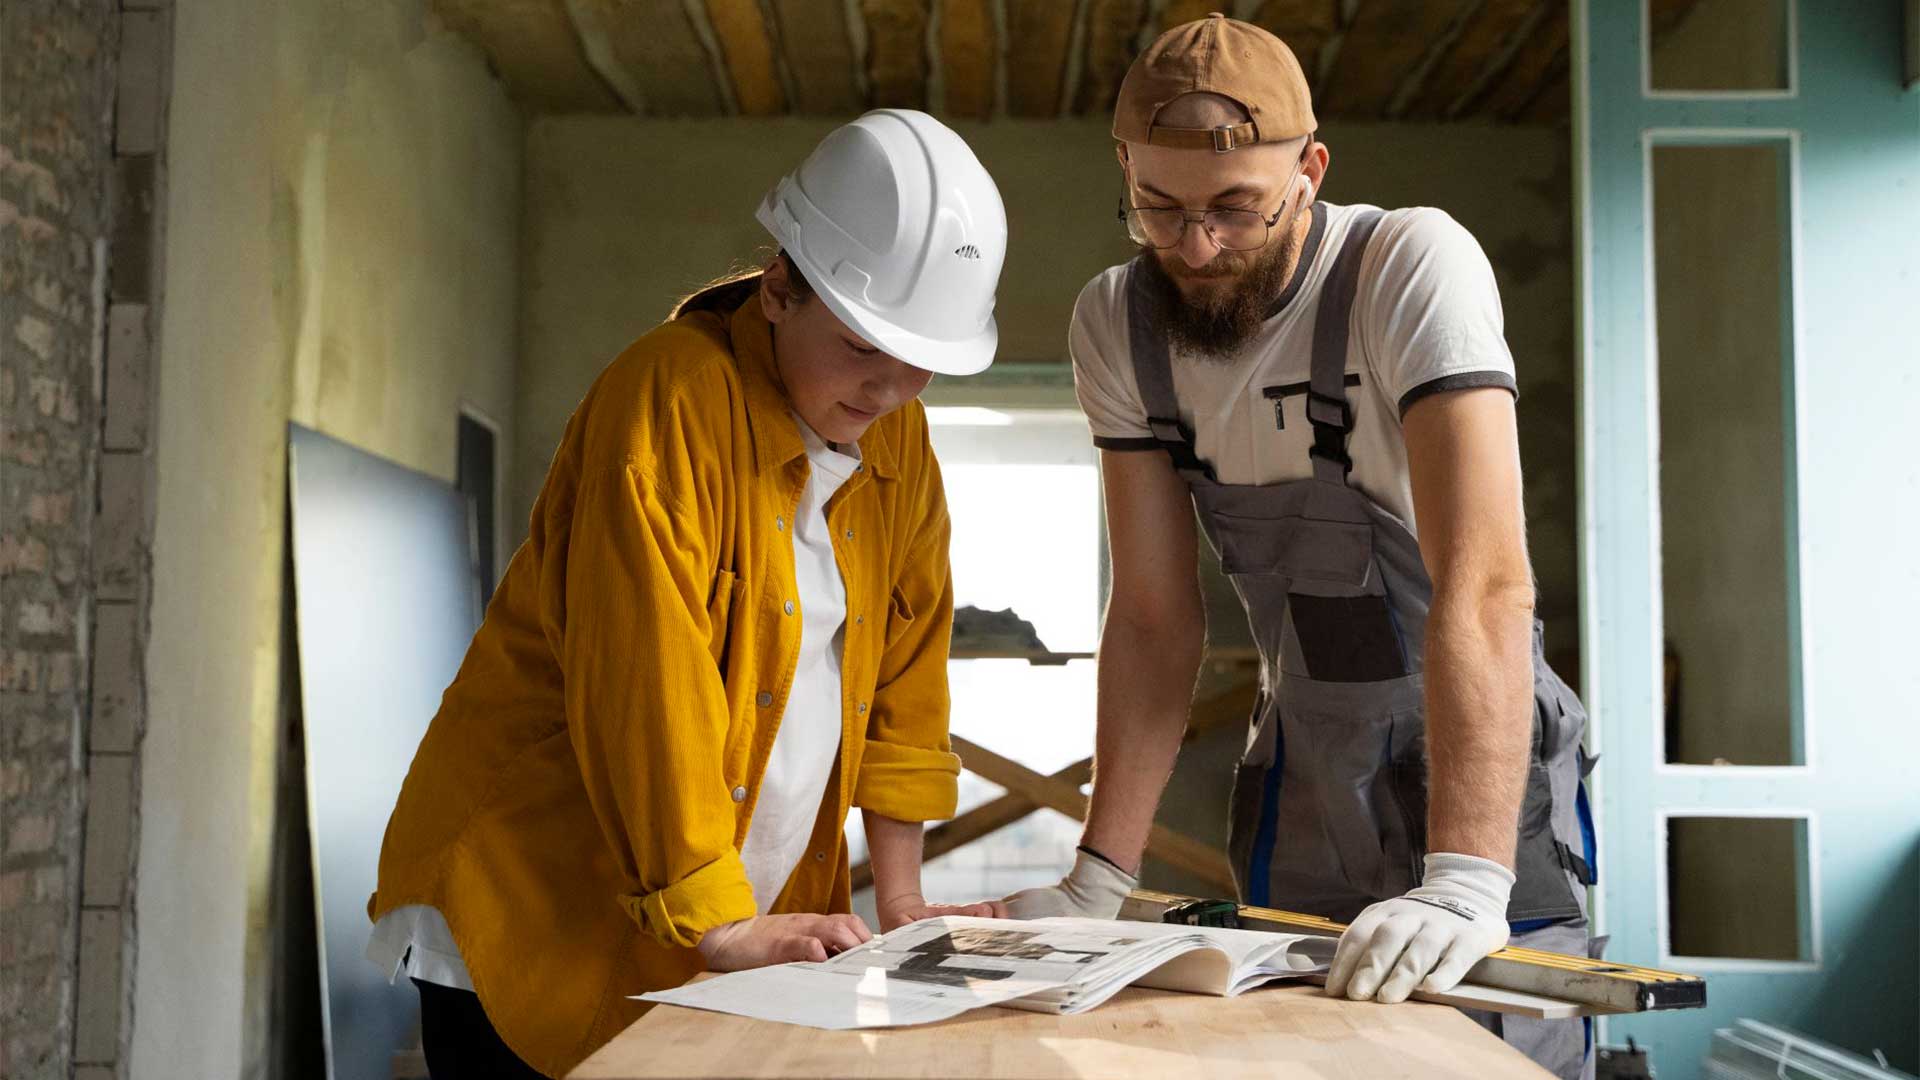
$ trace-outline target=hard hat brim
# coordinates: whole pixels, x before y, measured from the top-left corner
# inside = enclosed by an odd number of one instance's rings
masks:
[[[843,295],[825,271],[792,249],[787,249],[787,254],[799,267],[816,295],[842,323],[878,349],[911,366],[942,375],[969,376],[985,371],[993,361],[998,345],[997,319],[989,315],[982,330],[970,338],[954,341],[934,339],[900,327],[866,310]]]

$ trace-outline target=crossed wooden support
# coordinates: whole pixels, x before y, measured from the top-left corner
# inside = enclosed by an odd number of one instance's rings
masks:
[[[1079,760],[1051,774],[1044,774],[957,735],[950,740],[965,769],[1005,789],[1006,793],[926,831],[922,857],[929,861],[998,831],[1043,808],[1054,810],[1076,821],[1085,821],[1088,799],[1081,789],[1092,777],[1093,758]],[[1150,830],[1146,851],[1147,856],[1197,877],[1231,897],[1235,887],[1226,853],[1157,823]],[[1221,723],[1247,717],[1253,694],[1252,681],[1245,680],[1194,706],[1185,738],[1189,740]],[[872,885],[871,865],[863,862],[851,868],[852,888],[856,891]]]

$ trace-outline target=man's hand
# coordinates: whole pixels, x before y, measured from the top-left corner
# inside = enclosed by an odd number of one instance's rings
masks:
[[[885,933],[916,921],[946,916],[994,918],[1008,918],[1007,906],[1003,901],[992,900],[971,904],[928,904],[919,893],[906,893],[877,903],[881,931]]]
[[[1505,912],[1515,875],[1501,864],[1465,854],[1433,853],[1426,855],[1424,883],[1403,896],[1371,905],[1356,918],[1340,939],[1328,976],[1327,993],[1355,999],[1395,1003],[1405,1000],[1414,989],[1440,993],[1455,987],[1474,964],[1507,943],[1510,934]]]
[[[715,927],[705,933],[697,946],[711,971],[733,971],[797,961],[823,961],[835,953],[845,951],[871,939],[872,933],[857,915],[782,914],[753,917]]]
[[[1104,858],[1083,849],[1078,852],[1072,871],[1056,885],[1021,890],[1005,898],[1004,904],[1010,918],[1029,919],[1058,916],[1076,916],[1107,919],[1117,916],[1122,903],[1137,884],[1137,878]]]

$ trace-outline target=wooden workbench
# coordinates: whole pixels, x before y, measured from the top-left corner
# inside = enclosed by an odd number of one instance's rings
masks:
[[[1539,1080],[1550,1075],[1449,1006],[1410,1003],[1391,1006],[1329,998],[1317,987],[1289,986],[1254,991],[1233,999],[1134,989],[1087,1013],[1065,1017],[992,1007],[928,1026],[868,1031],[824,1031],[671,1006],[658,1006],[570,1073],[569,1080],[630,1078],[802,1077],[1035,1078],[1184,1078],[1269,1077],[1381,1080],[1421,1078],[1472,1080]]]

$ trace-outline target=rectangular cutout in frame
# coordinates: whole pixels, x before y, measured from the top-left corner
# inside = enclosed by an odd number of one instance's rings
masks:
[[[1642,0],[1646,49],[1646,87],[1654,96],[1785,96],[1795,92],[1796,0]]]
[[[1777,963],[1809,963],[1814,961],[1809,834],[1807,817],[1667,816],[1666,885],[1667,952],[1668,956]]]
[[[1776,767],[1806,764],[1800,679],[1792,300],[1791,143],[1783,138],[1760,141],[1651,145],[1649,156],[1660,457],[1661,565],[1664,655],[1665,760],[1668,764]]]

